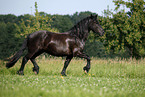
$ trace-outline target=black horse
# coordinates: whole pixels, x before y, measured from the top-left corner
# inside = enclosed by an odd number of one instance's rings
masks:
[[[37,75],[39,72],[39,67],[36,62],[35,59],[36,57],[45,52],[52,55],[57,56],[66,56],[66,61],[65,61],[63,69],[61,73],[62,75],[66,76],[66,69],[68,66],[70,62],[73,57],[78,57],[87,59],[87,65],[82,69],[86,72],[84,73],[88,73],[90,68],[90,57],[84,53],[83,52],[84,46],[87,39],[90,31],[92,30],[94,33],[98,33],[101,37],[104,33],[104,31],[100,25],[97,19],[97,15],[92,15],[90,16],[85,18],[79,22],[73,27],[68,31],[63,33],[55,33],[47,31],[39,31],[29,34],[25,40],[24,41],[21,48],[10,60],[6,65],[7,68],[9,68],[13,66],[16,63],[23,53],[23,52],[26,48],[28,49],[28,53],[23,57],[22,64],[18,72],[17,73],[21,75],[25,74],[23,73],[24,67],[28,60],[31,60],[34,66],[33,70]]]

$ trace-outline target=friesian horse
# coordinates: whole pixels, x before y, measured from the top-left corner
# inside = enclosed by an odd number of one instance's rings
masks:
[[[94,31],[92,32],[97,33],[101,36],[104,34],[104,30],[103,29],[99,23],[97,19],[97,15],[92,15],[85,18],[72,27],[69,31],[62,33],[55,33],[47,31],[37,31],[28,35],[26,39],[24,41],[21,48],[20,49],[10,60],[6,65],[7,68],[9,68],[13,66],[16,63],[23,53],[25,49],[28,49],[28,52],[23,58],[21,66],[17,74],[22,75],[24,75],[23,71],[25,65],[30,59],[34,66],[33,69],[33,73],[34,71],[37,75],[39,72],[39,67],[36,62],[35,59],[36,57],[45,52],[51,55],[56,56],[66,56],[66,58],[63,69],[62,70],[61,75],[66,76],[66,70],[70,62],[73,57],[78,57],[83,58],[87,60],[87,65],[82,69],[86,72],[84,73],[88,73],[90,69],[90,57],[84,53],[83,52],[84,47],[90,31]]]

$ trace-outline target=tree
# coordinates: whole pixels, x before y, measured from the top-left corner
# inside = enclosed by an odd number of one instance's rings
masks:
[[[25,21],[22,19],[20,23],[21,24],[17,26],[19,29],[19,34],[18,32],[16,36],[20,38],[21,37],[25,37],[29,34],[35,32],[35,31],[44,30],[55,32],[59,32],[57,31],[59,30],[52,28],[50,23],[52,22],[52,19],[44,15],[42,15],[42,12],[40,17],[40,13],[38,11],[37,2],[35,2],[35,16],[33,16],[31,15],[27,21]]]
[[[143,57],[145,56],[145,46],[143,42],[145,41],[145,10],[144,6],[145,2],[142,0],[131,0],[131,2],[126,2],[122,0],[115,0],[113,1],[117,7],[114,9],[118,11],[116,14],[113,14],[113,18],[107,19],[105,20],[106,22],[105,26],[109,29],[107,31],[106,29],[106,34],[104,37],[105,44],[107,49],[109,50],[113,50],[113,52],[118,53],[120,53],[120,51],[125,52],[128,48],[130,52],[130,56],[138,58]],[[118,10],[119,9],[121,5],[123,5],[130,9],[130,11],[126,13],[125,12],[124,10],[119,11]],[[107,25],[108,24],[110,25]]]
[[[53,15],[52,17],[53,23],[52,21],[52,26],[53,28],[57,28],[60,32],[65,32],[69,30],[73,25],[73,24],[69,15],[62,15],[64,16],[60,15]]]
[[[8,22],[12,23],[16,23],[17,21],[17,17],[16,16],[12,14],[7,14],[9,15],[0,15],[0,22],[8,23]]]
[[[0,59],[3,59],[10,56],[11,54],[15,53],[16,49],[17,50],[19,49],[17,48],[19,44],[19,42],[18,44],[19,39],[15,37],[15,34],[17,30],[15,24],[13,23],[8,23],[0,22],[0,30],[1,28],[0,33],[0,53],[1,51],[0,55]]]
[[[44,15],[40,16],[37,8],[37,3],[35,3],[35,16],[30,15],[26,15],[18,17],[17,19],[20,20],[22,20],[17,23],[10,22],[4,23],[6,22],[0,22],[0,30],[1,28],[0,32],[1,36],[0,34],[0,53],[1,51],[0,56],[0,58],[3,59],[12,55],[13,54],[17,51],[18,51],[22,44],[22,41],[23,43],[25,37],[29,34],[39,30],[46,30],[55,32],[59,32],[55,29],[51,28],[51,24],[50,23],[51,19],[49,17],[45,16]]]

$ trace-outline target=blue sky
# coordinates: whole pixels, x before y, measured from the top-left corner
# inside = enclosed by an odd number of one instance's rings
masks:
[[[60,14],[64,15],[65,14],[69,14],[71,15],[77,11],[78,12],[85,11],[89,11],[97,13],[100,15],[102,15],[102,11],[103,13],[104,9],[107,9],[107,5],[109,5],[109,9],[114,9],[115,7],[114,2],[113,4],[112,0],[0,0],[0,14],[14,14],[18,16],[18,15],[31,14],[35,12],[35,8],[34,5],[36,1],[38,5],[38,9],[39,13],[41,11],[45,12],[49,14]],[[124,0],[126,1],[128,0]]]

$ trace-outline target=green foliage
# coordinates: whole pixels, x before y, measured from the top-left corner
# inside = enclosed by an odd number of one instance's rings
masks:
[[[64,32],[68,31],[72,26],[73,28],[73,24],[69,15],[62,15],[64,16],[60,15],[53,15],[51,16],[53,21],[52,23],[51,23],[53,28],[57,28],[59,31],[60,32]]]
[[[138,58],[143,57],[145,56],[145,47],[143,43],[144,40],[145,42],[145,35],[144,37],[145,29],[145,17],[144,6],[145,2],[142,0],[133,0],[130,2],[126,2],[122,0],[115,0],[112,2],[114,2],[116,6],[115,10],[118,10],[121,5],[123,5],[130,9],[130,11],[126,13],[125,12],[124,10],[118,11],[117,13],[113,14],[112,13],[113,18],[106,17],[102,18],[102,23],[106,33],[102,40],[104,43],[108,52],[114,51],[112,52],[116,53],[125,52],[128,48],[129,50],[130,56]]]
[[[0,22],[0,53],[1,51],[0,55],[0,59],[2,59],[6,57],[8,57],[12,54],[15,53],[16,50],[18,50],[18,46],[19,44],[18,39],[19,38],[15,37],[15,33],[17,32],[16,25],[13,23],[8,23]]]
[[[9,15],[0,15],[0,21],[2,22],[9,23],[7,22],[16,23],[17,21],[17,17],[16,16],[12,14],[7,14]]]
[[[107,57],[105,53],[105,48],[101,42],[96,40],[97,41],[94,41],[90,42],[92,41],[87,41],[85,45],[84,52],[85,52],[91,57],[99,57],[100,58]]]
[[[46,30],[54,32],[58,32],[59,31],[53,28],[51,28],[51,26],[50,22],[52,21],[51,18],[44,16],[40,16],[40,15],[37,8],[37,3],[35,3],[35,16],[29,15],[19,16],[17,19],[16,16],[12,15],[5,15],[7,16],[1,15],[0,17],[3,17],[0,20],[0,35],[1,33],[0,40],[1,40],[0,43],[1,44],[0,47],[0,59],[4,59],[11,56],[12,55],[18,51],[21,46],[22,43],[25,37],[29,34],[39,30]],[[19,22],[14,23],[14,21],[16,21],[19,20]]]
[[[99,57],[100,58],[107,57],[106,53],[105,52],[105,48],[102,42],[100,42],[98,38],[97,39],[92,31],[91,31],[87,41],[86,41],[84,49],[84,52],[90,56],[91,57]]]
[[[20,21],[20,25],[18,27],[21,27],[19,28],[20,30],[20,31],[17,35],[18,37],[25,36],[25,37],[29,34],[33,32],[41,30],[45,30],[53,32],[57,32],[58,30],[51,28],[51,24],[50,24],[52,21],[52,19],[46,16],[42,15],[40,17],[40,15],[37,8],[39,8],[37,6],[37,2],[35,2],[35,16],[30,16],[28,20],[27,18],[27,25],[23,19]]]

